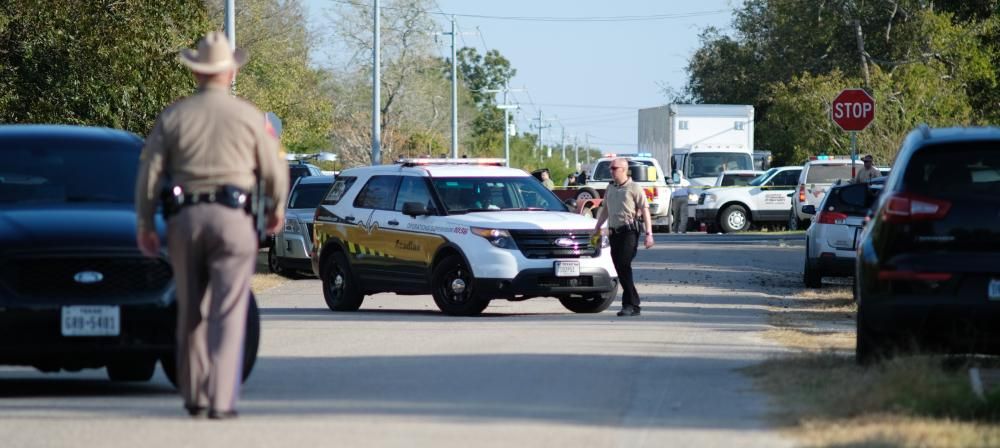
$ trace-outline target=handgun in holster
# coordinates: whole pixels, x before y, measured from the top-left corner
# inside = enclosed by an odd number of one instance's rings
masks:
[[[260,176],[258,171],[255,171],[256,182],[248,206],[248,212],[253,218],[259,245],[264,246],[268,242],[269,236],[267,233],[268,212],[274,210],[276,205],[271,197],[266,192],[266,185],[264,180]]]

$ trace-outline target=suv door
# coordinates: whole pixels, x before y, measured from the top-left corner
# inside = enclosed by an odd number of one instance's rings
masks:
[[[430,286],[429,282],[433,259],[438,250],[447,241],[433,229],[442,208],[435,199],[430,186],[428,177],[412,176],[402,176],[392,210],[387,213],[388,219],[385,226],[381,229],[385,239],[384,243],[388,246],[384,251],[390,255],[393,262],[387,270],[393,273],[398,290],[412,290],[416,292],[426,292]],[[427,209],[430,215],[422,216],[408,216],[403,213],[404,205],[409,202],[422,203]]]
[[[789,195],[794,192],[801,170],[791,169],[777,172],[757,190],[750,192],[754,198],[757,214],[757,219],[765,221],[783,221],[787,218],[792,199]]]
[[[370,178],[359,192],[353,204],[354,219],[351,221],[357,225],[348,235],[347,243],[351,265],[363,284],[370,280],[375,285],[386,278],[391,281],[395,277],[385,270],[389,267],[389,236],[384,228],[392,226],[387,222],[393,219],[393,207],[400,176],[392,175],[377,175]]]

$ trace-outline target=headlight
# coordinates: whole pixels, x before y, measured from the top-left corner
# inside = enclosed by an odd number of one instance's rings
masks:
[[[705,199],[704,198],[704,203],[712,203],[716,202],[717,198],[717,195],[713,194],[706,193],[702,195],[704,195]]]
[[[473,227],[470,228],[471,232],[488,240],[495,247],[506,249],[515,249],[516,245],[510,234],[507,230],[497,229],[479,228]]]
[[[293,217],[286,217],[284,225],[284,232],[295,233],[301,233],[301,227],[297,220]]]
[[[698,201],[698,193],[690,193],[688,196],[688,198],[689,202],[693,203],[697,203]]]

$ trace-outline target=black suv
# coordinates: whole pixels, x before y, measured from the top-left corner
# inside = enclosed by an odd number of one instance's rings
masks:
[[[1000,353],[1000,249],[1000,128],[958,128],[936,129],[922,127],[907,136],[859,244],[856,267],[857,327],[856,355],[859,363],[866,363],[897,350],[918,349],[950,353]]]

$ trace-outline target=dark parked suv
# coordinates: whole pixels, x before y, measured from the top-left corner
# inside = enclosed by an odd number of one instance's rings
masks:
[[[143,256],[136,247],[136,220],[133,198],[142,140],[134,134],[112,129],[65,126],[19,125],[0,127],[0,365],[28,365],[47,372],[105,367],[112,381],[145,381],[152,378],[158,360],[172,383],[176,379],[175,356],[176,306],[172,270],[165,253],[155,259]],[[251,297],[244,354],[244,379],[252,369],[258,348],[259,314]],[[158,218],[157,228],[164,239],[165,224]]]
[[[895,350],[917,348],[931,351],[957,353],[1000,353],[1000,250],[1000,128],[962,128],[932,129],[922,126],[905,139],[870,222],[863,232],[857,255],[856,295],[858,300],[856,353],[859,363],[867,363]]]

